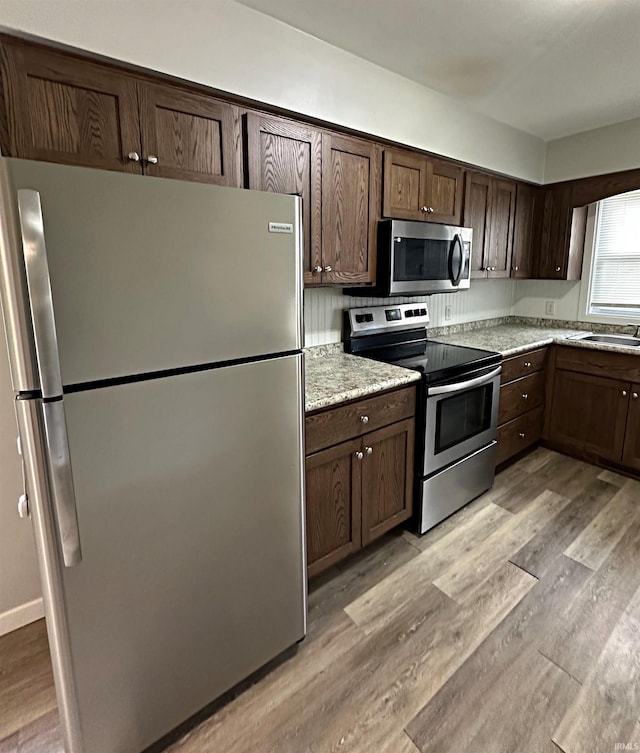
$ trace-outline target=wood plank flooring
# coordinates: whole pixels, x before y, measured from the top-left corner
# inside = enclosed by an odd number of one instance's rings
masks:
[[[604,753],[640,743],[640,483],[540,448],[500,474],[493,489],[422,538],[398,530],[310,583],[309,634],[296,653],[170,745],[170,753],[442,753],[464,750],[480,753]],[[62,753],[44,631],[41,622],[0,639],[0,753]]]

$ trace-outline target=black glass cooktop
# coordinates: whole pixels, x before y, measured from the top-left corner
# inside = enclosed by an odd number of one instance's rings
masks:
[[[412,356],[399,353],[394,353],[392,349],[387,349],[383,356],[382,352],[366,354],[371,357],[421,372],[425,380],[429,383],[451,379],[494,365],[498,365],[502,359],[501,354],[494,352],[463,346],[453,345],[428,340],[417,348],[414,344]],[[422,352],[416,353],[416,349]]]

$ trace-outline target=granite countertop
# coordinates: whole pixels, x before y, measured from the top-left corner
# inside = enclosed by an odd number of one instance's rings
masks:
[[[415,371],[345,353],[338,348],[312,348],[305,352],[305,408],[307,412],[363,397],[374,393],[399,387],[420,380],[420,374]]]

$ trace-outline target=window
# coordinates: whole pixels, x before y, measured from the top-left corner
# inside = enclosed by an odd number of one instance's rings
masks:
[[[604,314],[640,318],[640,190],[611,197],[599,202],[591,269],[589,304],[588,314]]]

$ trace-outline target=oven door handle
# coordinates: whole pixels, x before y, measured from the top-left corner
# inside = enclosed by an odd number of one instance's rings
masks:
[[[502,366],[498,366],[496,369],[486,374],[467,381],[438,387],[428,387],[428,396],[453,393],[463,391],[487,383],[500,374],[502,370]]]

